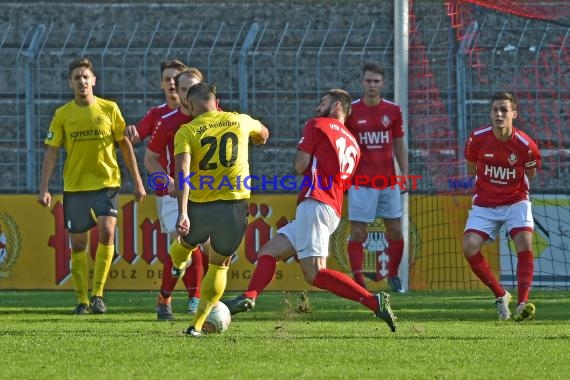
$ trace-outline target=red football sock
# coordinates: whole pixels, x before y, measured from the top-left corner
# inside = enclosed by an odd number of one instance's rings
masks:
[[[389,257],[388,266],[387,264],[388,273],[388,277],[393,277],[398,276],[398,272],[400,264],[402,260],[404,245],[404,240],[392,240],[387,238],[388,246],[386,253]]]
[[[364,250],[362,241],[348,241],[347,247],[347,251],[350,264],[354,280],[361,286],[365,288],[365,280],[364,276],[362,272],[363,268]]]
[[[378,308],[378,304],[373,295],[345,274],[341,272],[325,268],[320,270],[315,277],[313,281],[313,285],[319,288],[324,289],[340,297],[360,303],[374,311]]]
[[[466,259],[470,265],[473,272],[487,287],[489,287],[497,298],[504,296],[506,292],[499,283],[491,271],[487,261],[480,251],[474,255]]]
[[[202,259],[203,275],[204,275],[207,273],[209,265],[209,258],[208,254],[200,249],[201,255],[202,255]]]
[[[200,288],[203,276],[204,276],[202,261],[202,253],[199,245],[192,253],[192,263],[188,267],[182,279],[188,291],[188,297],[190,298],[195,297],[200,298]]]
[[[518,303],[527,302],[531,288],[533,278],[534,268],[533,255],[532,251],[519,251],[518,254],[517,272],[518,292]]]
[[[247,291],[242,294],[246,297],[255,299],[272,280],[274,276],[276,268],[277,262],[275,258],[271,256],[265,255],[261,255],[258,260],[256,267],[252,275]]]
[[[170,296],[176,285],[178,279],[172,276],[171,272],[172,268],[172,260],[170,255],[167,255],[163,264],[163,274],[162,279],[161,286],[160,290],[164,297]]]

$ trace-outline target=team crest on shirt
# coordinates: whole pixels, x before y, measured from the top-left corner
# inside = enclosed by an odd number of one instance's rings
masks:
[[[508,161],[511,166],[513,166],[517,161],[517,155],[516,157],[515,153],[510,153],[510,155],[508,157]]]
[[[95,125],[99,125],[103,124],[103,118],[101,116],[97,116],[94,120]]]
[[[383,115],[385,116],[382,116],[381,121],[382,125],[386,128],[388,127],[391,121],[389,117],[387,115]]]

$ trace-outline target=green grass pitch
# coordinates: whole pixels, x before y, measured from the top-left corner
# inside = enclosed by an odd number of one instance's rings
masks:
[[[488,292],[414,292],[390,297],[398,320],[398,331],[392,334],[383,321],[374,319],[372,313],[360,305],[322,292],[308,293],[308,310],[303,310],[300,292],[267,292],[259,297],[255,310],[235,316],[229,330],[223,334],[213,334],[201,339],[187,338],[183,333],[192,318],[185,312],[187,301],[184,293],[176,292],[173,304],[177,319],[172,322],[157,322],[155,312],[156,292],[106,292],[107,315],[72,316],[74,294],[66,291],[0,291],[0,379],[9,379],[282,379],[567,379],[569,366],[570,328],[570,291],[533,291],[531,300],[537,307],[536,320],[519,323],[498,321],[492,295]]]

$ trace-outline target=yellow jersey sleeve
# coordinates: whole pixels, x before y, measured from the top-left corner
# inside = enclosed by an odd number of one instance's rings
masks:
[[[63,146],[64,142],[64,122],[62,119],[61,114],[62,112],[60,107],[55,112],[49,128],[44,142],[47,145],[55,147],[59,147]]]
[[[117,104],[111,101],[112,109],[112,121],[113,133],[115,141],[122,141],[125,137],[124,132],[126,128],[126,123],[119,108]]]
[[[246,114],[239,114],[242,119],[242,124],[248,127],[250,131],[249,133],[250,137],[251,135],[260,133],[263,127],[263,124],[259,121]]]
[[[191,154],[191,142],[194,138],[193,129],[193,124],[189,123],[181,125],[175,135],[174,142],[174,156],[183,153],[187,153]]]

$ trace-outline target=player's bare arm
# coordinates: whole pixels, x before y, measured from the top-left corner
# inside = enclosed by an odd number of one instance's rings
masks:
[[[166,174],[164,169],[161,165],[158,160],[160,156],[159,154],[152,151],[146,148],[144,159],[144,165],[148,173],[162,173]],[[174,179],[168,175],[169,180],[168,185],[168,191],[170,195],[175,195],[175,190]]]
[[[59,152],[59,148],[51,146],[46,146],[42,168],[41,175],[39,190],[38,201],[42,206],[47,207],[51,207],[51,195],[49,191],[49,182],[55,168]]]
[[[528,178],[529,179],[530,179],[536,176],[538,171],[537,172],[537,168],[534,168],[530,169],[525,169],[525,173]]]
[[[406,178],[405,185],[405,189],[407,190],[409,189],[408,170],[408,154],[404,139],[400,137],[394,139],[393,143],[394,145],[394,153],[399,169],[400,167],[401,175]]]
[[[266,143],[269,137],[269,132],[267,128],[263,125],[261,126],[261,131],[257,132],[253,132],[250,136],[252,141],[255,145],[262,145]]]
[[[133,150],[132,145],[128,139],[123,139],[117,142],[120,149],[124,160],[127,167],[132,177],[134,185],[134,197],[137,202],[141,201],[146,195],[143,183],[139,173],[135,155]]]
[[[397,137],[399,138],[394,138],[394,153],[399,167],[401,171],[402,175],[407,176],[408,174],[408,154],[406,146],[403,138]]]
[[[467,170],[467,174],[471,176],[477,175],[476,174],[476,163],[471,161],[466,161]]]
[[[298,150],[295,157],[294,162],[294,168],[297,173],[300,174],[304,173],[304,172],[309,166],[311,162],[312,156],[312,155],[306,152],[299,150]]]
[[[140,137],[137,130],[135,125],[127,125],[125,129],[125,135],[133,145],[140,142]]]
[[[177,195],[179,214],[177,224],[177,229],[181,236],[187,235],[190,230],[190,224],[187,207],[188,203],[189,191],[190,189],[188,185],[180,182],[180,179],[187,178],[190,173],[190,165],[191,159],[189,153],[181,153],[176,155],[175,156],[175,184]]]

